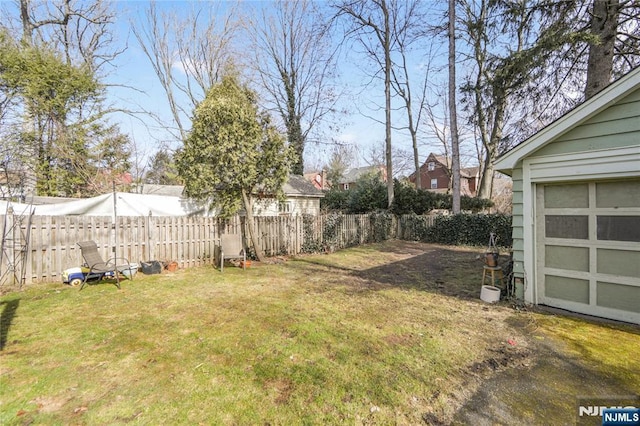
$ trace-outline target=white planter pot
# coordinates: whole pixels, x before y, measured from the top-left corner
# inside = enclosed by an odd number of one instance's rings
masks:
[[[500,294],[501,290],[496,287],[487,285],[483,285],[481,289],[481,293],[480,298],[484,301],[490,303],[494,303],[500,301]]]

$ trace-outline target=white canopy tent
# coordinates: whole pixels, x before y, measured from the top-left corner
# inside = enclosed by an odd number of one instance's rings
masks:
[[[16,214],[31,213],[40,216],[62,216],[66,215],[81,216],[133,216],[210,216],[215,216],[215,211],[210,210],[190,199],[173,196],[138,194],[117,192],[101,195],[96,197],[43,205],[33,205],[9,202],[0,200],[0,212],[6,212],[9,204]]]

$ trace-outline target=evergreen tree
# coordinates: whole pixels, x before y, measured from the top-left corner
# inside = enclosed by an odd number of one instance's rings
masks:
[[[263,254],[255,230],[253,218],[253,207],[256,197],[265,196],[283,198],[282,186],[288,176],[291,159],[291,153],[282,136],[270,122],[269,116],[258,111],[256,95],[233,76],[224,76],[221,82],[211,87],[203,101],[196,108],[191,132],[184,142],[184,146],[177,154],[177,166],[179,175],[184,181],[186,194],[198,200],[206,201],[219,208],[223,217],[235,214],[241,207],[245,210],[249,232],[258,260],[263,260]]]

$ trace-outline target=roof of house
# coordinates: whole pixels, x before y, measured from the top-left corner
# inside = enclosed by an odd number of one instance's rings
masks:
[[[347,172],[339,182],[342,184],[347,183],[351,183],[355,182],[360,178],[365,175],[372,173],[377,173],[381,172],[381,166],[366,166],[352,169]]]
[[[462,177],[470,178],[477,177],[479,172],[479,168],[480,167],[476,166],[475,167],[461,168],[460,171]]]
[[[282,188],[286,196],[299,196],[324,197],[324,192],[315,187],[302,176],[298,175],[290,175]],[[173,196],[181,197],[183,195],[184,185],[167,185],[145,184],[142,187],[142,194]]]
[[[451,166],[451,158],[447,158],[441,155],[437,155],[430,153],[421,168],[427,165],[430,157],[431,158],[448,168],[452,167]],[[470,178],[477,177],[479,172],[479,166],[474,167],[460,168],[461,177]],[[415,179],[416,173],[415,171],[409,175],[409,179]]]
[[[543,147],[622,99],[632,91],[640,88],[640,66],[605,88],[591,98],[585,101],[542,129],[538,132],[497,159],[495,166],[496,170],[509,174],[510,170],[516,167],[517,162]]]
[[[436,155],[432,153],[431,153],[425,162],[426,163],[427,162],[429,157],[433,156],[434,159],[441,164],[448,168],[450,168],[452,163],[451,158],[452,157],[446,157],[443,155]]]
[[[184,187],[183,185],[170,185],[148,184],[142,184],[141,194],[163,195],[172,196],[176,196],[180,197],[183,193]]]
[[[309,197],[320,198],[324,197],[324,192],[317,188],[301,175],[290,175],[287,181],[283,186],[283,190],[286,196],[300,196]]]

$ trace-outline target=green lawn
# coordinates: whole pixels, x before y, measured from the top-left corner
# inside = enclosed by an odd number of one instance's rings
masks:
[[[223,274],[209,267],[149,276],[138,274],[133,282],[123,282],[121,290],[108,283],[88,286],[82,291],[59,284],[42,286],[0,297],[2,319],[0,362],[0,424],[341,424],[414,424],[435,418],[446,421],[484,376],[502,367],[526,365],[535,345],[526,327],[518,324],[535,321],[531,314],[517,312],[505,304],[488,306],[478,299],[482,265],[476,259],[476,251],[397,241],[345,250],[329,255],[306,256],[271,265],[256,265],[246,270],[226,266]]]

